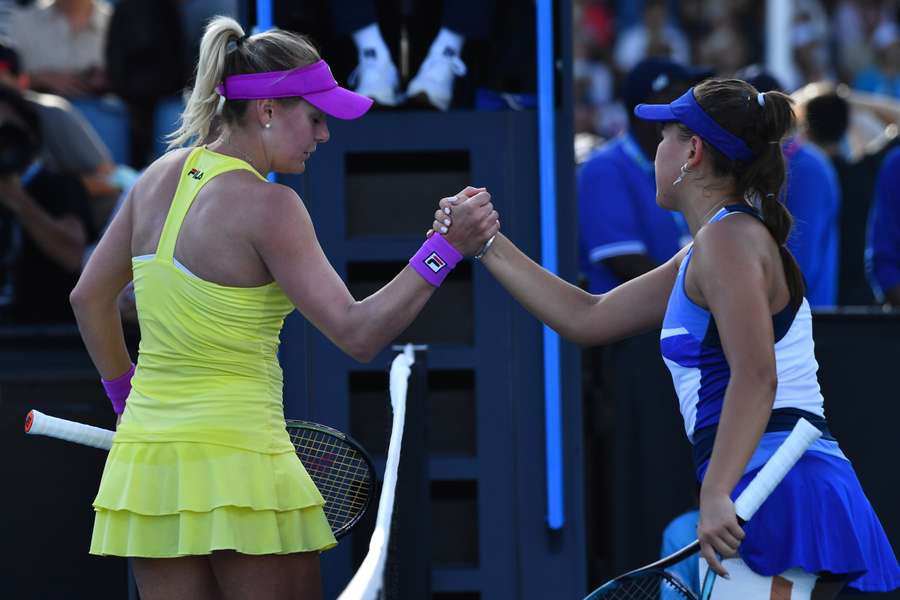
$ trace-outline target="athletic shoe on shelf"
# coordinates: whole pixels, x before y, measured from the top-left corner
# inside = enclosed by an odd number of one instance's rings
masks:
[[[443,111],[448,110],[452,99],[454,81],[456,77],[464,76],[467,70],[458,53],[450,47],[444,47],[442,51],[436,52],[432,50],[424,61],[417,74],[409,83],[406,95],[412,102],[419,104],[429,104]]]
[[[399,85],[399,77],[397,68],[390,59],[380,59],[374,49],[364,49],[360,54],[360,62],[348,78],[348,84],[358,93],[371,98],[378,104],[388,106],[396,106],[403,100],[398,91]]]

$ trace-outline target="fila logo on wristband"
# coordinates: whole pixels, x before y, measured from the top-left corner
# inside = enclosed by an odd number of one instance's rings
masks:
[[[448,265],[436,252],[432,252],[423,262],[433,271],[431,272],[437,273],[443,269]]]
[[[410,266],[426,281],[435,287],[439,286],[450,272],[463,257],[456,249],[439,234],[435,234],[426,240],[415,254],[409,261]]]

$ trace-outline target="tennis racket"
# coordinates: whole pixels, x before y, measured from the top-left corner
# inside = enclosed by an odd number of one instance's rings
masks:
[[[680,581],[664,570],[699,552],[701,543],[697,540],[663,559],[617,577],[593,591],[584,600],[658,600],[662,597],[683,600],[697,600],[697,596]],[[735,511],[741,524],[749,520],[813,442],[821,436],[821,432],[801,417],[787,438],[735,501]],[[710,569],[704,581],[700,600],[708,600],[714,581],[714,572]]]
[[[323,509],[335,537],[339,539],[348,533],[357,525],[371,503],[375,490],[376,475],[372,461],[366,452],[355,440],[339,431],[323,425],[300,420],[286,420],[287,430],[297,455],[325,500]],[[111,448],[114,432],[104,429],[47,415],[37,410],[28,412],[25,423],[25,433],[43,435],[106,450]]]

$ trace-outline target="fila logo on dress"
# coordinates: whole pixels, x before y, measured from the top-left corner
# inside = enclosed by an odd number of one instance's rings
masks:
[[[203,172],[195,168],[192,168],[189,172],[189,176],[190,176],[196,180],[201,180],[204,174]]]

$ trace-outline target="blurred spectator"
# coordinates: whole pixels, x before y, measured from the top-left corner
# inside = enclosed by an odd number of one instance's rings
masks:
[[[108,149],[91,126],[67,100],[59,96],[29,91],[29,77],[21,71],[18,55],[13,49],[0,43],[0,84],[18,88],[39,114],[43,145],[41,156],[44,166],[50,171],[78,177],[91,199],[91,206],[95,225],[100,226],[106,219],[122,188],[121,180],[129,175],[128,169],[114,165]]]
[[[794,226],[787,244],[798,263],[806,281],[806,297],[812,307],[826,307],[836,305],[838,296],[838,275],[841,199],[841,189],[835,169],[825,153],[814,144],[806,142],[793,131],[783,144],[787,173],[783,202],[794,217]],[[761,92],[784,91],[779,82],[770,74],[755,66],[738,72],[737,77],[748,82]]]
[[[836,170],[841,188],[842,201],[840,223],[838,305],[870,305],[876,301],[866,273],[865,253],[866,249],[867,225],[874,195],[874,185],[884,157],[896,143],[896,125],[886,123],[900,120],[900,103],[892,103],[828,84],[815,84],[803,88],[792,94],[797,101],[796,109],[807,139],[822,149],[829,157]]]
[[[892,21],[895,17],[891,12],[893,1],[875,0],[840,0],[831,19],[832,30],[835,41],[837,66],[843,81],[853,81],[860,71],[870,66],[875,60],[871,40],[875,32],[881,24]]]
[[[671,257],[690,240],[688,228],[679,214],[660,208],[656,203],[656,187],[653,163],[660,136],[656,124],[633,117],[633,107],[642,102],[667,103],[679,96],[693,83],[707,75],[666,60],[652,59],[638,64],[627,76],[624,86],[625,107],[631,117],[629,131],[603,146],[580,167],[577,180],[581,267],[591,293],[601,293],[654,268]]]
[[[788,90],[794,90],[807,83],[833,79],[834,75],[829,62],[828,20],[824,9],[818,0],[796,0],[793,7],[793,20],[790,31],[793,62],[793,68],[783,83]]]
[[[190,53],[184,30],[184,21],[179,0],[157,0],[151,3],[144,0],[119,0],[114,7],[105,51],[111,89],[127,103],[130,134],[130,163],[138,169],[144,166],[153,159],[156,109],[163,100],[179,96],[189,80],[190,68],[187,59]]]
[[[32,6],[20,9],[14,13],[12,25],[12,44],[20,53],[24,69],[31,77],[31,85],[37,90],[71,97],[103,94],[107,89],[104,55],[104,48],[111,12],[110,5],[104,0],[40,0]]]
[[[703,38],[698,47],[698,62],[709,67],[719,76],[724,76],[733,73],[747,63],[748,55],[747,45],[740,31],[729,17],[725,16],[717,20],[711,32]]]
[[[873,285],[878,298],[896,307],[900,307],[900,148],[895,148],[884,160],[877,179],[875,199],[870,224],[871,240],[867,255]]]
[[[0,0],[0,39],[6,39],[10,37],[11,33],[11,25],[15,4],[15,0]]]
[[[52,173],[44,168],[39,157],[41,142],[39,115],[31,103],[12,87],[0,85],[0,257],[4,267],[0,275],[3,279],[1,298],[4,318],[14,323],[49,323],[73,321],[68,296],[77,279],[86,245],[95,237],[88,209],[86,195],[79,181],[71,177]]]
[[[900,99],[900,30],[894,22],[883,22],[876,31],[872,40],[872,45],[875,51],[875,63],[860,72],[853,84],[855,88],[863,91],[887,96]]]
[[[627,124],[627,118],[621,105],[615,97],[616,80],[614,71],[610,67],[610,58],[614,33],[614,18],[604,0],[591,0],[574,5],[573,16],[575,20],[573,31],[574,48],[573,59],[573,75],[575,90],[575,133],[595,133],[605,138],[611,137],[623,131]]]
[[[690,46],[686,37],[671,21],[665,0],[646,0],[643,6],[641,23],[624,31],[617,42],[614,55],[615,65],[621,73],[627,72],[640,62],[646,58],[665,58],[684,65],[690,62]]]

